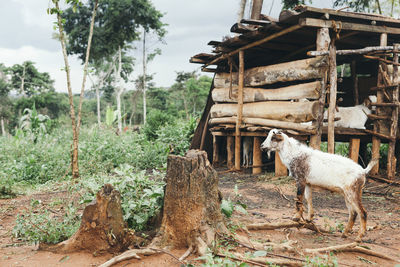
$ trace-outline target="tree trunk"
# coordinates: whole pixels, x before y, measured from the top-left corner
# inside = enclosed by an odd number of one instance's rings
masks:
[[[118,132],[121,133],[122,131],[122,124],[121,105],[121,96],[123,92],[123,88],[121,84],[121,79],[122,79],[121,75],[122,67],[122,57],[121,52],[122,54],[121,47],[119,47],[118,52],[118,69],[115,70],[115,75],[116,91],[117,111],[117,112]]]
[[[243,105],[243,118],[249,118],[247,117],[269,119],[286,121],[293,122],[304,122],[312,120],[316,118],[318,114],[318,101],[308,102],[299,102],[277,101],[266,101],[264,102],[247,103]],[[237,104],[214,104],[210,111],[211,118],[231,117],[237,115]]]
[[[1,126],[2,136],[4,136],[5,138],[6,134],[4,122],[4,118],[2,117],[1,117]]]
[[[112,253],[121,252],[127,249],[129,245],[133,242],[134,238],[133,232],[128,229],[126,224],[123,219],[120,193],[109,184],[105,184],[97,194],[95,200],[86,207],[83,212],[81,224],[77,232],[67,240],[60,243],[54,246],[47,246],[40,243],[40,248],[46,250],[65,253],[70,253],[75,251],[86,250],[96,254],[106,252]]]
[[[144,125],[146,122],[147,113],[146,100],[146,66],[146,52],[145,47],[146,43],[146,32],[144,29],[143,34],[143,121]]]
[[[100,103],[101,105],[100,99],[100,95],[99,88],[100,87],[96,86],[96,92],[97,108],[97,115],[98,125],[101,125],[101,110]]]
[[[198,150],[189,150],[184,157],[173,155],[169,155],[167,169],[163,216],[161,228],[158,236],[153,240],[152,245],[160,247],[171,246],[177,248],[183,248],[188,247],[195,248],[200,255],[205,254],[207,246],[211,246],[215,238],[215,233],[227,233],[220,208],[220,195],[218,189],[218,177],[216,172],[212,167],[207,158],[207,152]]]

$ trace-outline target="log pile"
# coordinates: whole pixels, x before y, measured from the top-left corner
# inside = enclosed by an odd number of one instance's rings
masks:
[[[239,73],[217,73],[214,79],[214,88],[212,92],[212,98],[215,104],[211,107],[209,125],[228,124],[235,124],[238,119],[238,124],[252,126],[256,125],[260,126],[275,127],[300,131],[307,133],[315,133],[315,126],[300,123],[317,120],[319,109],[318,101],[321,95],[321,91],[322,85],[321,81],[327,68],[327,57],[318,57],[316,58],[306,59],[265,66],[257,67],[244,70],[242,84],[239,84]]]

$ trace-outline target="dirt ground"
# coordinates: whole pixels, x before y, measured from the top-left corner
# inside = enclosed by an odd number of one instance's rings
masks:
[[[275,222],[290,219],[294,213],[294,204],[295,186],[293,180],[289,177],[273,177],[268,174],[256,176],[240,173],[240,174],[220,172],[220,189],[224,197],[234,200],[238,198],[247,205],[247,214],[242,214],[235,212],[230,225],[243,225],[260,222]],[[109,259],[112,255],[95,256],[85,252],[65,254],[60,254],[37,250],[37,246],[28,244],[11,238],[11,233],[17,214],[24,212],[25,208],[29,206],[31,199],[40,199],[44,205],[50,203],[53,199],[67,197],[65,192],[52,192],[22,196],[12,199],[0,199],[0,266],[97,266]],[[302,254],[303,248],[317,248],[354,242],[359,225],[358,219],[355,225],[353,234],[348,239],[343,239],[339,230],[346,224],[348,215],[344,201],[341,196],[327,192],[314,192],[313,199],[315,214],[315,224],[320,227],[330,229],[330,234],[319,234],[309,230],[297,228],[274,230],[251,231],[248,235],[249,240],[268,241],[279,243],[289,240],[298,241],[295,245],[296,252],[278,252],[282,255],[304,259],[306,255]],[[380,195],[384,190],[385,185],[369,181],[364,189],[374,193],[364,193],[363,202],[368,214],[367,233],[363,241],[362,245],[400,260],[400,198],[387,199]],[[396,266],[395,262],[357,253],[339,253],[335,255],[340,266]],[[167,254],[160,254],[154,256],[144,257],[140,260],[130,260],[114,266],[180,266],[179,262]],[[179,257],[184,251],[175,250],[170,253]],[[191,256],[187,263],[200,264]],[[237,248],[241,253],[247,252],[245,248]],[[234,191],[236,184],[240,198]],[[394,191],[400,191],[399,187],[394,187]]]

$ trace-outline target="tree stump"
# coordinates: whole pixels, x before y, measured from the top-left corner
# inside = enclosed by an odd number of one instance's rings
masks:
[[[121,206],[121,199],[119,191],[115,190],[110,184],[105,184],[97,194],[95,200],[84,208],[80,227],[76,233],[67,240],[53,246],[46,247],[41,244],[41,249],[60,252],[68,253],[79,250],[84,250],[96,253],[100,253],[107,252],[112,253],[125,251],[132,242],[134,237],[133,232],[130,231],[124,221]]]
[[[217,233],[227,233],[220,208],[221,199],[218,188],[218,177],[207,158],[207,152],[198,150],[189,150],[184,157],[173,155],[168,156],[166,180],[166,187],[164,200],[163,217],[161,227],[159,232],[150,246],[182,248],[188,247],[201,255],[206,254],[206,248],[211,246]]]

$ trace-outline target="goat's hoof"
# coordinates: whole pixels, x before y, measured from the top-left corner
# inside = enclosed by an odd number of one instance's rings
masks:
[[[347,238],[348,237],[348,233],[344,232],[343,232],[341,236],[343,238]]]

